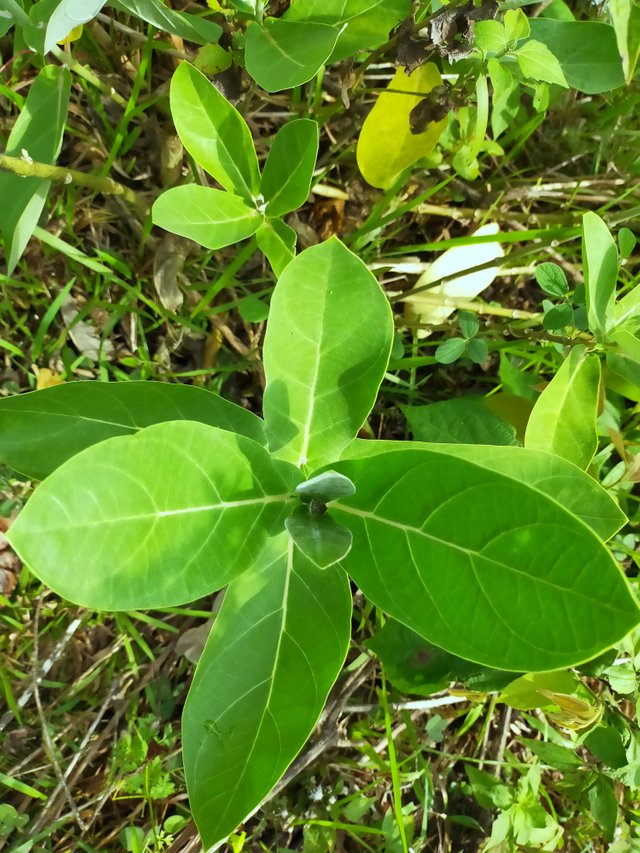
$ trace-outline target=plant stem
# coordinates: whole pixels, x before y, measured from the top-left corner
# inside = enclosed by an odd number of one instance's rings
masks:
[[[28,26],[32,23],[29,17],[15,0],[3,0],[2,4],[5,8],[14,18],[17,23],[23,26]]]
[[[68,184],[73,183],[81,187],[86,187],[105,195],[116,195],[121,197],[127,202],[139,208],[144,206],[139,195],[129,188],[115,181],[109,177],[93,175],[67,168],[43,163],[30,161],[22,158],[0,154],[0,171],[6,171],[22,177],[33,177]]]

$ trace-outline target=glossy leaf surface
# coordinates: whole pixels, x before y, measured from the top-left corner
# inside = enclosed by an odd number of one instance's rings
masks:
[[[474,465],[498,472],[502,476],[524,484],[557,501],[559,507],[564,508],[580,519],[605,541],[612,537],[626,522],[626,517],[609,495],[596,481],[579,468],[563,459],[545,452],[514,447],[478,446],[459,444],[441,444],[430,449],[466,460]],[[369,441],[356,439],[347,449],[344,458],[358,458],[383,452],[409,449],[425,449],[421,442]]]
[[[154,223],[168,231],[193,240],[210,249],[214,250],[230,245],[254,234],[263,222],[263,216],[251,205],[238,196],[228,192],[195,185],[186,185],[169,189],[162,193],[153,204],[152,215]]]
[[[587,21],[562,21],[545,18],[535,18],[530,20],[532,38],[546,44],[552,53],[558,60],[567,83],[570,87],[589,94],[593,94],[610,91],[624,84],[624,76],[613,27],[603,23]]]
[[[121,11],[128,12],[162,30],[197,44],[205,44],[217,42],[222,32],[222,28],[217,24],[200,16],[174,10],[170,8],[161,0],[111,0],[110,4]]]
[[[270,558],[261,570],[249,570],[230,586],[197,669],[183,715],[183,750],[191,808],[206,847],[229,834],[266,796],[306,741],[316,723],[332,685],[340,671],[350,640],[351,593],[345,572],[336,567],[321,571],[300,556],[284,535],[269,543]]]
[[[31,86],[23,108],[13,127],[8,139],[5,152],[9,156],[22,157],[25,151],[33,161],[54,164],[60,150],[67,114],[72,77],[67,69],[48,64],[38,74]],[[44,205],[51,181],[33,177],[23,177],[2,171],[0,175],[0,197],[2,201],[2,215],[0,223],[4,240],[5,252],[8,274],[12,273],[36,226]]]
[[[220,588],[258,561],[268,536],[282,529],[288,498],[296,484],[294,468],[274,462],[259,444],[233,433],[189,421],[174,421],[149,427],[136,435],[113,438],[88,448],[62,465],[38,488],[11,529],[10,538],[13,547],[41,580],[63,597],[84,606],[110,610],[154,608],[187,603]]]
[[[69,458],[87,447],[111,437],[135,433],[156,423],[185,419],[236,432],[262,444],[266,443],[263,422],[249,411],[209,391],[188,385],[137,381],[113,383],[89,381],[65,384],[35,392],[2,398],[0,402],[0,461],[33,479],[43,479]]]
[[[423,406],[402,406],[401,408],[410,426],[415,440],[431,442],[495,445],[516,445],[514,428],[504,420],[485,406],[481,399],[467,398],[457,398]]]
[[[362,262],[335,238],[303,251],[286,267],[273,294],[264,348],[264,362],[267,385],[264,397],[264,416],[270,447],[278,456],[310,469],[336,458],[356,434],[372,407],[389,358],[393,328],[389,304],[375,279]]]
[[[584,346],[575,346],[571,351],[559,370],[537,400],[531,413],[525,433],[525,446],[554,453],[585,469],[589,466],[596,451],[598,442],[596,424],[599,403],[600,361],[596,354],[588,354]]]
[[[386,42],[392,29],[410,13],[410,0],[295,0],[285,14],[285,20],[328,24],[339,29],[345,25],[330,59],[335,62],[350,56],[360,50],[375,48]]]
[[[389,188],[400,174],[420,158],[428,155],[434,148],[446,124],[446,120],[429,123],[423,132],[414,134],[411,130],[410,113],[432,89],[442,83],[440,73],[434,62],[418,67],[410,76],[402,68],[398,69],[387,87],[389,91],[382,92],[364,122],[357,143],[357,158],[358,166],[365,180],[374,187]]]
[[[46,29],[44,48],[45,52],[49,51],[59,42],[66,38],[74,28],[81,26],[94,18],[106,4],[107,0],[62,0],[50,16]]]
[[[308,198],[317,155],[319,134],[317,122],[309,119],[297,119],[286,124],[278,131],[271,146],[263,171],[260,190],[267,204],[266,214],[273,217],[279,217],[302,206]]]
[[[322,24],[292,22],[278,18],[266,18],[262,27],[254,21],[249,24],[246,34],[245,55],[246,68],[253,79],[268,92],[276,92],[300,85],[311,80],[330,57],[335,45],[339,32],[336,28]]]
[[[618,270],[618,256],[615,242],[606,224],[596,213],[588,212],[583,217],[583,236],[582,251],[589,329],[598,337],[602,337],[607,329],[614,321],[613,311]]]
[[[639,611],[624,576],[606,548],[585,525],[555,502],[525,484],[433,450],[406,450],[340,464],[335,467],[357,484],[357,494],[332,504],[331,516],[351,528],[354,538],[352,550],[342,564],[370,600],[433,643],[457,655],[492,667],[526,671],[538,671],[572,665],[588,659],[618,641],[637,623]]]
[[[202,73],[188,63],[182,62],[172,77],[170,90],[171,113],[176,129],[185,148],[198,163],[227,190],[250,200],[259,192],[260,176],[257,158],[250,131],[244,119],[240,114]]]
[[[258,246],[267,258],[276,276],[280,277],[286,267],[294,258],[297,235],[295,231],[280,219],[266,217],[256,233],[256,239]]]

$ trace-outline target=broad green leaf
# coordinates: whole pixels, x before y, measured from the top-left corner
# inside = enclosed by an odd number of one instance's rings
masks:
[[[492,97],[491,128],[494,139],[498,138],[503,132],[511,126],[517,115],[520,105],[520,85],[506,65],[502,64],[497,59],[493,58],[487,62],[487,68],[492,85]]]
[[[563,21],[540,18],[535,18],[530,20],[532,38],[546,45],[559,62],[568,86],[588,94],[594,94],[610,91],[624,84],[624,76],[613,27],[603,23],[586,21]]]
[[[302,206],[308,198],[318,150],[319,131],[317,122],[309,119],[297,119],[286,124],[278,131],[270,149],[263,171],[260,191],[267,204],[266,212],[268,216],[279,217]]]
[[[286,520],[285,525],[295,545],[304,556],[320,569],[324,569],[337,563],[346,556],[352,546],[352,534],[348,528],[336,523],[334,519],[327,513],[318,514],[313,511],[313,506],[300,505]]]
[[[540,741],[528,738],[519,737],[519,741],[540,758],[546,764],[562,772],[566,772],[577,769],[583,766],[585,762],[573,751],[556,743]]]
[[[475,23],[473,30],[473,36],[474,46],[486,53],[503,53],[509,48],[509,41],[504,25],[498,21],[494,20],[480,20]]]
[[[636,0],[610,0],[609,8],[618,47],[618,51],[622,59],[623,70],[626,84],[631,83],[640,53],[640,6]]]
[[[358,166],[365,180],[374,187],[388,189],[403,171],[433,150],[446,124],[446,120],[429,123],[423,133],[411,133],[410,113],[430,91],[442,83],[440,73],[434,62],[418,67],[410,76],[400,67],[388,85],[388,91],[382,92],[364,122],[358,139],[356,151]]]
[[[351,56],[360,50],[376,48],[387,41],[393,28],[401,21],[409,16],[411,9],[409,0],[295,0],[284,15],[285,20],[328,24],[340,30],[345,24],[331,57],[333,63]]]
[[[535,403],[528,422],[525,435],[525,447],[552,452],[586,470],[590,464],[597,449],[598,440],[596,423],[598,414],[600,377],[600,361],[597,355],[587,353],[586,348],[581,345],[572,348],[569,354],[556,374]]]
[[[261,444],[266,444],[263,422],[250,412],[213,393],[194,386],[138,381],[113,383],[92,381],[65,384],[35,392],[0,399],[0,461],[34,479],[42,479],[76,453],[107,438],[135,433],[156,423],[183,419],[202,423],[239,433]]]
[[[170,90],[170,101],[172,117],[183,145],[195,160],[226,189],[249,200],[258,195],[260,176],[257,157],[249,129],[244,119],[239,113],[204,75],[188,63],[182,62],[172,77]]]
[[[531,38],[520,48],[515,53],[520,69],[525,77],[533,80],[556,84],[568,88],[567,82],[558,59],[545,44]]]
[[[596,213],[588,212],[583,217],[582,261],[583,265],[589,328],[597,338],[601,338],[614,321],[613,315],[618,268],[618,256],[615,242],[606,224]]]
[[[336,458],[356,434],[372,407],[389,359],[393,332],[392,314],[386,297],[365,265],[335,237],[302,252],[287,266],[274,291],[264,346],[264,363],[267,385],[264,397],[264,415],[270,447],[277,455],[309,470]]]
[[[217,24],[200,16],[170,9],[162,0],[110,0],[110,5],[123,12],[132,14],[163,31],[171,33],[196,44],[206,44],[218,41],[223,29]]]
[[[222,587],[258,561],[268,536],[283,528],[289,497],[296,483],[294,468],[272,460],[265,449],[246,437],[190,421],[176,421],[154,425],[132,436],[119,436],[89,447],[60,466],[38,488],[11,529],[10,542],[25,563],[60,596],[83,606],[111,610],[157,608],[190,602]]]
[[[426,696],[448,688],[452,682],[462,682],[473,690],[499,690],[513,679],[513,674],[484,667],[454,655],[429,643],[421,636],[397,620],[387,619],[383,627],[366,644],[382,661],[386,674],[395,686],[402,691]]]
[[[577,516],[603,540],[609,540],[626,522],[626,517],[609,495],[596,481],[576,466],[561,458],[545,452],[514,447],[480,446],[457,444],[441,444],[433,448],[437,452],[463,459],[490,472],[499,472],[501,476],[511,479],[516,483],[522,483],[557,502],[558,506]],[[343,458],[357,458],[376,455],[390,450],[425,449],[421,442],[376,441],[356,439],[347,449]]]
[[[371,601],[436,645],[460,656],[488,666],[518,671],[539,671],[573,665],[589,659],[615,643],[637,624],[639,611],[624,575],[603,544],[588,527],[554,501],[528,485],[438,450],[405,450],[337,464],[336,469],[357,483],[356,494],[332,504],[330,515],[353,531],[353,548],[342,564]]]
[[[24,105],[8,138],[5,153],[9,156],[20,157],[26,154],[34,161],[49,164],[54,164],[60,151],[67,114],[71,83],[71,76],[67,69],[48,64],[38,74],[31,86]],[[0,197],[2,201],[2,215],[0,222],[4,240],[6,262],[8,275],[12,273],[36,226],[44,205],[51,181],[30,177],[22,177],[4,172],[0,176]]]
[[[57,43],[62,41],[76,28],[93,19],[107,2],[107,0],[60,0],[50,17],[47,24],[44,45],[45,53],[51,50]]]
[[[294,258],[297,235],[295,231],[280,219],[266,217],[256,233],[256,239],[258,246],[267,258],[276,276],[280,277],[286,267]]]
[[[429,442],[492,445],[516,445],[515,429],[504,420],[485,406],[480,398],[462,397],[435,403],[425,406],[400,406],[408,421],[415,440]]]
[[[335,46],[340,31],[334,27],[323,24],[293,22],[279,18],[266,18],[262,26],[252,21],[247,28],[245,47],[245,62],[247,71],[258,84],[268,92],[275,92],[301,85],[312,79],[328,60]]]
[[[233,244],[254,234],[263,222],[264,217],[256,208],[232,193],[196,185],[185,185],[165,190],[153,204],[152,213],[153,223],[168,231],[193,240],[210,249],[214,250]]]
[[[268,543],[269,558],[261,569],[248,571],[230,586],[194,676],[183,716],[183,752],[191,808],[205,846],[212,845],[230,833],[266,796],[304,744],[316,724],[329,691],[341,669],[350,640],[351,595],[346,575],[338,566],[320,571],[287,542],[286,534]]]

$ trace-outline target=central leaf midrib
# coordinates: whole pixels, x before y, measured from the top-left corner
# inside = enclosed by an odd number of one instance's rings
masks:
[[[523,576],[532,583],[544,585],[566,594],[592,602],[593,599],[573,589],[555,584],[545,578],[535,577],[516,567],[504,563],[475,550],[467,548],[445,539],[433,535],[419,528],[377,515],[376,513],[348,506],[336,501],[333,505],[336,509],[398,529],[406,533],[412,533],[463,553],[473,561],[474,557],[493,563],[509,572]],[[620,609],[608,603],[600,601],[601,606],[619,614]],[[414,565],[417,570],[417,564],[414,560]]]
[[[226,815],[243,778],[261,734],[265,718],[269,710],[275,682],[283,636],[286,632],[286,626],[290,578],[293,570],[293,541],[289,537],[288,542],[286,572],[283,588],[280,625],[271,672],[263,682],[270,681],[268,692],[252,743],[246,755],[242,769],[238,774],[236,784],[228,796],[227,805],[219,819],[219,824],[223,821]]]
[[[110,518],[104,518],[94,521],[65,522],[64,526],[65,530],[79,528],[102,526],[110,524],[121,524],[134,521],[145,520],[156,520],[160,518],[204,512],[212,512],[217,510],[232,509],[247,506],[263,505],[269,503],[285,502],[292,499],[290,494],[282,495],[266,495],[262,497],[235,501],[222,501],[217,503],[194,507],[188,507],[170,510],[159,510],[155,512],[143,513],[137,515],[117,516]],[[39,532],[44,533],[51,531],[59,530],[59,526],[54,528],[38,528]]]

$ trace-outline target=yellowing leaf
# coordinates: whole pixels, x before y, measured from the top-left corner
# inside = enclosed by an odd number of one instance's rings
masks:
[[[68,34],[68,35],[57,42],[58,44],[62,45],[73,42],[77,40],[81,37],[83,30],[83,25],[81,24],[74,27]]]
[[[408,318],[417,318],[422,324],[441,325],[455,310],[455,303],[451,304],[451,298],[474,299],[492,283],[499,270],[499,264],[461,275],[466,270],[489,263],[504,256],[504,252],[498,241],[455,247],[447,250],[423,273],[416,283],[416,288],[421,288],[437,281],[442,282],[429,289],[409,296],[405,300]],[[499,233],[499,226],[493,222],[478,228],[473,237],[495,235]],[[418,332],[419,336],[426,337],[431,332],[423,329]]]
[[[36,369],[36,389],[39,390],[56,386],[62,384],[62,379],[58,373],[48,368]]]
[[[366,181],[374,187],[388,188],[402,171],[433,150],[444,128],[446,120],[429,123],[423,133],[412,134],[410,124],[410,113],[425,97],[434,88],[442,83],[439,70],[432,62],[417,68],[410,76],[402,69],[398,69],[388,86],[388,90],[380,94],[376,103],[364,122],[357,144],[357,160],[359,168]]]

